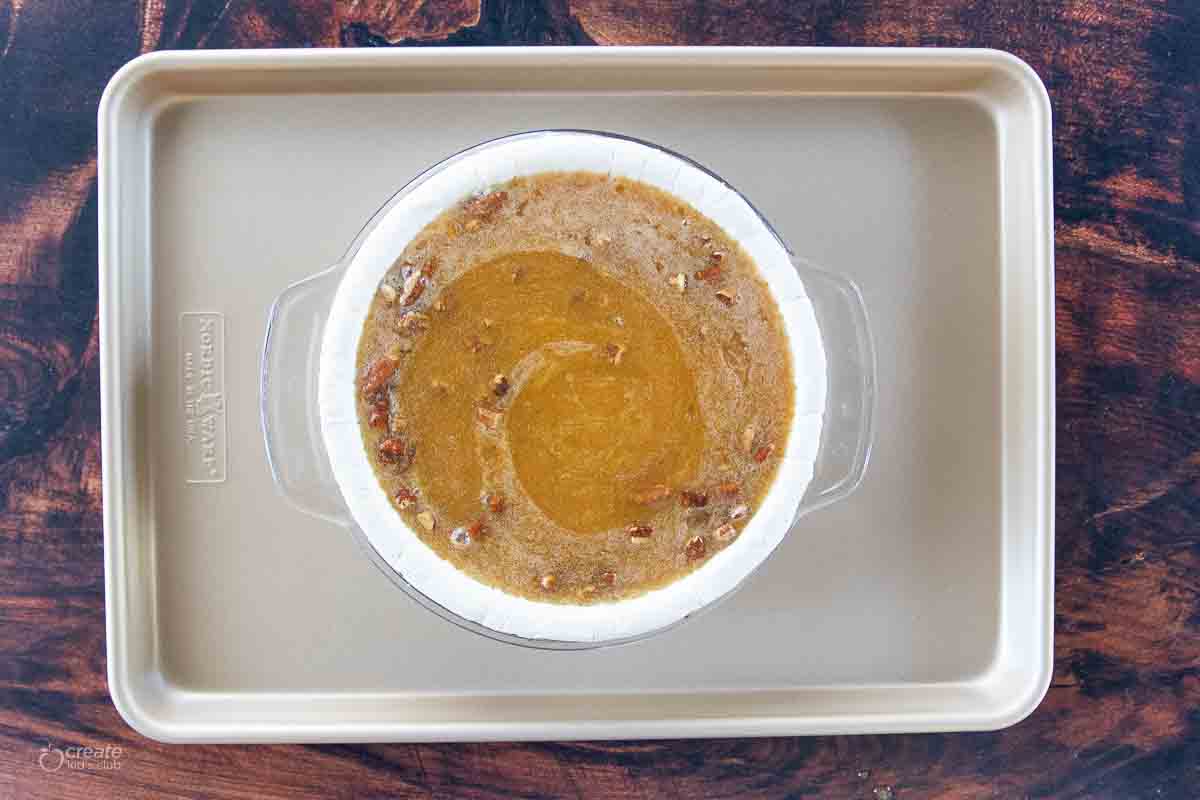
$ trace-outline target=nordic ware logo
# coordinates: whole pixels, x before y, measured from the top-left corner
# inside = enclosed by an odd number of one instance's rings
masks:
[[[185,457],[185,479],[188,484],[223,483],[226,478],[227,446],[224,359],[225,318],[214,312],[185,312],[180,319],[180,344],[181,388],[183,412],[182,429]]]

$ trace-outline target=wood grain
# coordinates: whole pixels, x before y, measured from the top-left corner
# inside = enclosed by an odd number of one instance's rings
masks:
[[[1200,795],[1200,4],[1186,0],[881,0],[726,0],[571,0],[106,0],[0,0],[0,667],[0,797],[304,797],[377,795],[427,797],[1026,797],[1193,798]],[[1010,730],[986,734],[599,744],[267,747],[168,747],[143,739],[123,725],[108,699],[104,671],[96,298],[95,111],[106,78],[133,55],[154,48],[595,43],[986,46],[1008,49],[1028,61],[1047,82],[1055,112],[1058,404],[1056,677],[1046,701],[1030,719]],[[46,742],[127,748],[121,771],[44,773],[36,762]]]

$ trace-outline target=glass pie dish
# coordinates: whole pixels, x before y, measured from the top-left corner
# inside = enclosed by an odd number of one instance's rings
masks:
[[[261,412],[268,459],[276,484],[292,506],[350,530],[367,555],[401,590],[434,613],[471,631],[516,645],[560,649],[578,649],[638,640],[675,626],[729,596],[758,568],[804,515],[849,496],[861,482],[872,446],[876,380],[874,348],[862,295],[850,280],[796,258],[775,230],[744,196],[705,167],[660,146],[609,133],[559,130],[516,134],[476,145],[434,165],[403,187],[369,219],[339,262],[283,290],[272,307],[262,356]],[[786,456],[764,504],[735,543],[694,572],[665,587],[625,600],[584,606],[528,601],[482,585],[438,558],[393,511],[368,466],[354,410],[354,350],[374,288],[408,242],[434,216],[459,201],[513,177],[557,170],[589,170],[643,181],[682,198],[715,221],[753,255],[779,307],[793,352],[797,404]]]

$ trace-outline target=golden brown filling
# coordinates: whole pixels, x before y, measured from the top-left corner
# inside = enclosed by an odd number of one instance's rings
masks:
[[[792,384],[787,346],[776,308],[749,257],[714,224],[674,198],[643,184],[584,173],[553,173],[517,180],[442,214],[412,242],[383,283],[366,322],[359,350],[360,415],[365,443],[381,483],[411,527],[437,553],[480,580],[518,595],[562,602],[583,603],[632,596],[680,578],[735,539],[771,483],[790,425]]]

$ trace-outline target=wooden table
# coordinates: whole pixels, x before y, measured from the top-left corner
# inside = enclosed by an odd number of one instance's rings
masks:
[[[375,795],[452,797],[619,796],[1041,797],[1200,797],[1200,4],[1192,0],[884,0],[875,4],[853,0],[648,0],[627,4],[608,0],[117,0],[0,0],[0,587],[0,797],[286,797]],[[983,734],[546,745],[173,747],[145,740],[122,723],[108,697],[105,676],[97,350],[96,105],[109,75],[137,53],[159,48],[517,44],[955,45],[1006,48],[1028,61],[1044,78],[1054,102],[1057,260],[1058,439],[1056,672],[1047,699],[1031,718],[1007,731]],[[42,770],[43,748],[121,746],[120,770]]]

